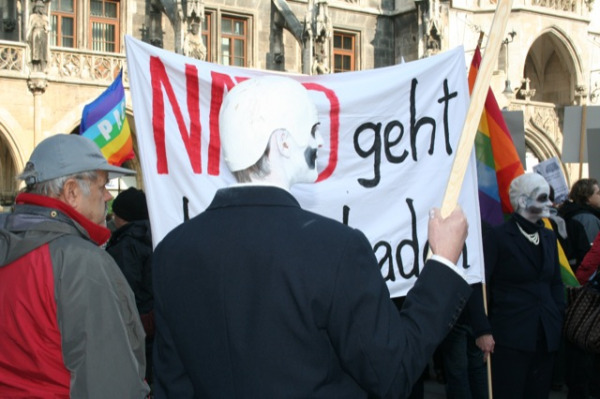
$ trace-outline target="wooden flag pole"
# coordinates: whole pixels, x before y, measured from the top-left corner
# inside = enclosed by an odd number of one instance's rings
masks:
[[[483,39],[485,35],[483,31],[480,31],[478,40],[477,45],[477,46],[480,50],[482,45]]]
[[[440,211],[442,217],[446,217],[455,209],[473,147],[475,138],[488,91],[493,70],[497,59],[512,7],[512,0],[498,0],[497,6],[492,23],[486,49],[476,79],[466,117],[448,182]],[[487,369],[489,399],[493,399],[491,379],[491,359],[487,359]],[[484,306],[487,315],[486,286],[482,283]]]
[[[488,398],[493,399],[492,381],[491,358],[491,353],[486,361],[486,369],[488,392]],[[488,316],[487,295],[486,283],[482,281],[481,287],[482,291],[482,295],[484,310],[485,315]],[[480,30],[479,40],[478,38],[477,48],[481,49],[482,43],[484,36],[484,32]]]
[[[491,353],[489,353],[486,363],[487,378],[488,394],[488,398],[493,399],[492,379],[491,360]],[[483,282],[481,287],[482,287],[483,302],[484,306],[484,311],[487,317],[488,313],[487,298],[487,293],[486,284],[487,283]]]
[[[443,218],[447,217],[456,207],[469,160],[488,91],[492,74],[499,52],[508,21],[512,5],[512,0],[498,0],[497,6],[492,23],[486,49],[476,79],[462,132],[460,138],[440,211]]]
[[[587,115],[587,107],[585,102],[582,107],[581,125],[580,132],[580,136],[579,159],[579,179],[583,178],[582,177],[583,164],[586,133],[587,125],[586,127]]]

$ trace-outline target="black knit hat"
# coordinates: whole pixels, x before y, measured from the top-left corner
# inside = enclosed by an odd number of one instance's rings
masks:
[[[117,195],[112,204],[112,209],[115,214],[122,219],[129,222],[140,220],[149,219],[145,194],[143,191],[133,187],[131,187]]]

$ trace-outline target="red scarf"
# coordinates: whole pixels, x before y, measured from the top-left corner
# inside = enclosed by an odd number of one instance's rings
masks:
[[[29,193],[21,193],[15,198],[16,204],[26,204],[39,206],[58,210],[65,214],[83,227],[87,232],[92,240],[99,246],[105,244],[110,237],[111,233],[109,229],[92,222],[69,205],[59,200],[45,196]]]

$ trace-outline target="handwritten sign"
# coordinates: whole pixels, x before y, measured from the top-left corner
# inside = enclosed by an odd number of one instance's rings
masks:
[[[427,59],[368,71],[312,76],[288,75],[305,85],[319,111],[320,128],[325,144],[318,157],[319,177],[317,183],[293,186],[292,192],[303,208],[332,218],[364,232],[371,242],[383,276],[393,296],[404,295],[414,283],[423,266],[427,251],[427,221],[430,207],[440,207],[469,101],[463,48],[458,48]],[[127,36],[127,59],[138,143],[155,245],[173,228],[184,221],[186,214],[193,218],[210,204],[216,190],[235,182],[221,157],[218,116],[221,104],[228,91],[242,80],[272,72],[224,66],[200,61],[168,52]],[[471,157],[459,200],[469,219],[469,236],[459,263],[472,283],[483,280],[479,211],[474,156]]]

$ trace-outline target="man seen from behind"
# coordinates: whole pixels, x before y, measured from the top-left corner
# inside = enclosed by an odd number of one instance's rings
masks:
[[[289,78],[270,76],[246,80],[232,89],[225,98],[219,118],[223,157],[239,184],[218,190],[206,211],[174,229],[157,246],[153,263],[156,328],[154,353],[155,391],[156,398],[328,398],[406,397],[434,351],[460,313],[471,290],[454,266],[460,255],[467,233],[467,221],[460,210],[443,219],[433,210],[429,225],[429,241],[435,257],[427,262],[401,313],[394,307],[370,244],[360,231],[302,209],[289,190],[296,183],[312,183],[317,179],[316,155],[322,143],[316,109],[303,85]]]

